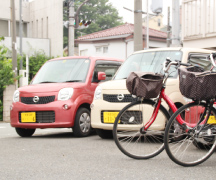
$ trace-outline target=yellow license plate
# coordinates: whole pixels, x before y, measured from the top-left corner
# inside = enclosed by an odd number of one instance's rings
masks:
[[[36,122],[36,113],[34,112],[24,112],[22,113],[21,114],[21,122],[24,122],[22,123],[27,122]]]
[[[104,116],[103,122],[106,123],[114,123],[117,116],[119,112],[103,112],[103,118]]]
[[[216,120],[215,116],[211,115],[208,120],[208,124],[216,124]]]

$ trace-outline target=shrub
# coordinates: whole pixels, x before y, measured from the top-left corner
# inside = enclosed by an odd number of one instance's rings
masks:
[[[14,82],[18,77],[17,76],[15,80],[14,78],[14,74],[12,68],[12,60],[7,58],[6,56],[8,49],[6,47],[2,46],[0,46],[0,119],[2,122],[3,118],[3,113],[2,115],[3,109],[3,92],[7,85],[13,84]],[[2,37],[0,37],[0,41],[5,39]]]
[[[34,55],[30,56],[29,59],[29,77],[28,81],[30,82],[35,75],[43,64],[48,60],[53,58],[54,57],[50,57],[46,55],[45,54],[43,51],[35,51]],[[24,53],[23,58],[23,69],[26,69],[26,56]],[[18,59],[18,70],[20,67],[20,63],[21,57],[19,54]]]

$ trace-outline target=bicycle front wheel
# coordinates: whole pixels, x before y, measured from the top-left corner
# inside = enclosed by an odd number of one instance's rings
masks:
[[[203,162],[209,158],[214,151],[216,144],[216,128],[215,119],[216,111],[214,107],[206,124],[202,123],[199,123],[200,119],[203,118],[208,117],[207,114],[210,111],[205,111],[206,105],[205,103],[199,103],[193,102],[183,106],[176,111],[171,117],[166,127],[165,133],[165,137],[164,142],[166,151],[171,160],[180,165],[185,166],[194,166],[199,164]],[[176,118],[180,116],[185,123],[181,125],[178,122]]]
[[[146,100],[142,101],[132,102],[121,110],[116,119],[114,124],[113,131],[113,136],[116,144],[121,151],[121,152],[130,157],[136,159],[146,159],[151,158],[161,153],[164,149],[163,137],[166,123],[169,118],[169,114],[165,108],[161,105],[158,112],[157,116],[155,120],[147,130],[143,129],[149,121],[154,113],[155,106],[155,102],[151,100]]]

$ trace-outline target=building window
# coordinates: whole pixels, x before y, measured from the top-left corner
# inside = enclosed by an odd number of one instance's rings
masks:
[[[22,24],[22,37],[27,37],[27,24],[28,23],[24,22]],[[20,36],[20,22],[16,22],[16,36]]]
[[[49,28],[48,21],[49,23],[48,18],[47,16],[47,20],[46,31],[46,36],[47,34],[46,38],[50,37],[49,36],[49,33],[48,35],[49,31]]]
[[[41,20],[41,38],[43,38],[44,37],[43,32],[43,17]]]
[[[159,28],[161,25],[161,21],[162,20],[158,19],[158,24]]]
[[[38,20],[36,20],[36,29],[35,27],[36,31],[36,38],[38,38]]]
[[[32,20],[32,25],[31,29],[32,33],[31,31],[32,34],[31,36],[33,39],[34,35],[34,24]]]
[[[96,47],[96,53],[100,53],[102,48],[100,47]]]
[[[89,50],[86,49],[84,50],[80,50],[80,56],[86,56],[87,55],[87,51]]]
[[[4,20],[0,20],[0,36],[8,36],[9,35],[8,30],[8,21]]]
[[[108,46],[104,46],[106,47],[103,47],[103,53],[108,53]]]

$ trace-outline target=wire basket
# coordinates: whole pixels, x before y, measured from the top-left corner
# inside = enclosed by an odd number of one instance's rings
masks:
[[[216,85],[215,87],[216,81],[216,74],[215,72],[205,71],[200,67],[195,66],[193,67],[183,68],[179,68],[179,85],[180,91],[182,94],[184,96],[191,99],[196,100],[208,100],[212,99],[216,97]]]

